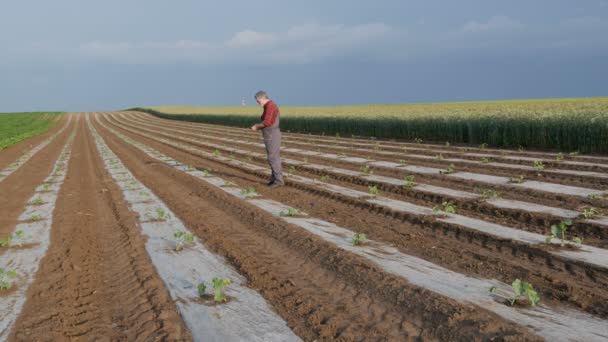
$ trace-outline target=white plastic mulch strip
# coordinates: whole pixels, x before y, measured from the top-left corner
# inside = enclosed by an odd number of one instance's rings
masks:
[[[13,235],[13,239],[7,251],[0,256],[0,268],[7,270],[13,270],[18,274],[11,289],[5,294],[0,291],[0,340],[6,339],[26,300],[26,292],[31,284],[38,269],[40,260],[44,257],[50,242],[50,230],[53,223],[53,213],[58,195],[65,179],[76,129],[74,128],[51,173],[45,180],[43,184],[36,188],[36,192],[29,201],[24,211],[20,216]]]
[[[68,120],[60,130],[51,136],[47,138],[36,146],[22,155],[16,160],[10,164],[4,169],[0,171],[0,182],[13,173],[21,167],[37,153],[47,146],[49,144],[68,127],[72,119],[72,115],[68,114]]]
[[[508,199],[489,199],[485,202],[499,208],[512,209],[536,213],[549,214],[564,218],[574,218],[580,215],[577,211]],[[404,181],[396,178],[376,175],[365,175],[360,172],[329,166],[306,163],[301,161],[289,159],[283,159],[282,161],[287,164],[298,165],[306,165],[306,167],[339,174],[359,177],[376,183],[401,186],[404,184]],[[417,184],[414,190],[430,193],[461,198],[475,199],[482,197],[478,194],[425,184]],[[260,153],[246,151],[228,147],[200,140],[180,137],[180,139],[205,146],[261,158],[267,157]],[[497,183],[508,183],[508,178],[485,175],[473,174],[465,172],[461,172],[453,175],[467,179],[478,179],[477,176],[481,176],[482,180],[488,182],[495,183],[495,178],[500,178],[503,182]],[[608,225],[608,220],[606,223],[601,216],[593,220],[587,220],[589,223],[601,225]],[[141,129],[136,133],[145,135],[144,131],[153,132],[163,136],[171,136],[161,132],[145,129]],[[412,166],[404,166],[414,172],[420,172],[422,167]],[[559,187],[567,191],[569,187],[559,185]],[[147,136],[153,139],[159,139],[148,135]],[[129,130],[126,126],[122,128]],[[386,162],[376,162],[379,163],[388,163]]]
[[[447,214],[447,218],[442,218],[438,220],[448,223],[479,231],[489,235],[512,240],[532,245],[539,245],[546,244],[546,236],[477,219],[455,214]],[[318,186],[328,191],[332,191],[350,197],[362,199],[367,198],[366,201],[395,210],[415,215],[440,215],[430,208],[406,202],[383,197],[370,198],[369,194],[363,192],[302,177],[292,175],[290,179],[301,183]],[[565,250],[551,251],[552,254],[576,261],[592,264],[604,268],[608,268],[608,250],[582,244],[575,250]],[[205,152],[189,146],[140,132],[136,133],[149,138],[179,148],[183,149],[207,158],[217,159],[234,165],[244,167],[256,171],[267,170],[265,168]],[[129,141],[133,140],[97,121],[102,125],[114,133]],[[550,243],[557,246],[562,243],[557,239],[553,239]],[[130,128],[123,127],[126,131],[136,132]],[[241,151],[233,148],[226,148],[232,151]]]
[[[277,315],[258,293],[246,286],[246,279],[226,263],[222,257],[212,254],[198,241],[186,246],[183,250],[176,252],[173,234],[179,231],[191,234],[181,221],[162,201],[132,175],[128,169],[110,149],[91,124],[87,115],[87,124],[94,137],[97,148],[107,169],[123,192],[131,210],[139,214],[139,221],[143,234],[147,237],[146,248],[157,271],[167,287],[195,341],[301,341],[289,328],[285,321]],[[233,282],[226,290],[226,295],[234,299],[223,304],[215,305],[205,304],[198,296],[197,285],[201,282],[205,283],[210,292],[213,277],[228,278]]]
[[[566,218],[572,218],[576,217],[580,214],[576,211],[565,209],[552,207],[514,200],[503,199],[499,201],[487,200],[488,203],[501,208],[511,209],[548,214]],[[312,164],[290,159],[283,159],[283,163],[297,165],[305,165],[308,167],[340,174],[359,177],[378,183],[401,186],[404,184],[404,181],[396,178],[376,175],[365,175],[360,172],[334,167]],[[418,191],[461,198],[472,199],[481,198],[479,194],[425,184],[417,184],[415,189]],[[428,172],[426,167],[410,166],[404,166],[394,163],[380,161],[368,163],[372,165],[384,166],[391,164],[402,167],[402,169],[417,173],[437,173],[440,169],[433,169]],[[180,137],[180,139],[207,146],[224,150],[243,153],[246,151],[231,148],[204,141]],[[481,180],[493,183],[504,184],[508,184],[508,179],[503,177],[481,175]],[[463,175],[467,179],[476,179],[477,174],[463,173],[454,174],[457,175]],[[252,152],[247,152],[247,155],[265,158],[264,154]],[[160,132],[155,133],[165,136],[171,136]],[[501,182],[496,182],[494,178],[500,178]],[[307,151],[314,155],[319,153],[311,151]],[[142,129],[144,131],[154,132],[152,130]]]
[[[469,277],[449,270],[419,258],[404,254],[392,246],[379,242],[369,241],[363,246],[352,246],[350,240],[354,232],[319,219],[310,217],[304,213],[300,213],[300,217],[284,217],[280,214],[290,207],[276,201],[249,196],[237,187],[218,177],[211,176],[173,159],[104,125],[98,121],[98,123],[126,142],[138,148],[151,157],[212,185],[223,191],[248,202],[262,210],[291,224],[299,227],[333,244],[339,248],[360,256],[374,263],[387,272],[406,279],[413,284],[465,303],[473,304],[490,311],[506,319],[531,329],[538,334],[552,340],[572,340],[599,341],[608,338],[607,321],[597,318],[585,313],[567,308],[554,308],[543,305],[526,309],[517,309],[498,302],[496,297],[488,292],[493,285],[506,292],[510,292],[510,286],[499,281]]]
[[[503,185],[507,185],[547,192],[574,196],[585,197],[592,195],[598,195],[608,194],[608,191],[599,190],[573,186],[567,186],[554,183],[541,182],[537,181],[526,181],[516,184],[510,184],[510,179],[506,177],[466,172],[458,172],[456,171],[445,176],[460,178],[485,183]],[[323,153],[293,148],[289,148],[284,150],[292,153],[306,155],[313,155],[320,158],[334,160],[342,160],[356,164],[367,165],[372,165],[381,166],[377,163],[389,163],[391,162],[375,161],[372,159],[368,159],[356,157],[344,157],[337,154],[329,153]],[[263,144],[242,140],[235,140],[230,138],[212,137],[194,133],[164,127],[165,130],[192,135],[208,139],[223,141],[231,143],[244,144],[251,146],[264,147]],[[413,165],[403,165],[395,163],[391,163],[392,165],[384,165],[384,167],[397,170],[404,170],[412,172],[418,172],[419,166]],[[432,174],[439,174],[444,171],[439,168],[423,167],[426,169],[421,173]],[[138,120],[137,124],[145,125],[149,125]],[[435,157],[427,156],[421,156],[421,158],[427,158],[432,159]],[[159,132],[158,134],[164,134]]]

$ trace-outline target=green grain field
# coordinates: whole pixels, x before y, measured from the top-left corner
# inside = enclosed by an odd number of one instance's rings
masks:
[[[375,105],[321,107],[281,107],[281,129],[294,132],[346,136],[361,136],[387,139],[408,140],[421,139],[426,142],[461,144],[487,144],[494,147],[525,148],[593,153],[608,153],[608,97],[589,98],[543,99],[481,102]],[[239,107],[200,107],[160,106],[137,108],[161,117],[179,120],[247,127],[257,120],[261,110],[255,106]]]
[[[0,113],[0,150],[4,149],[18,142],[45,132],[54,126],[59,120],[61,113]]]

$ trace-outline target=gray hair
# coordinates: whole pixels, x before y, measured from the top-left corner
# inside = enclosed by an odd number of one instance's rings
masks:
[[[268,99],[268,95],[265,91],[261,90],[259,91],[255,94],[255,98],[257,99],[262,98]]]

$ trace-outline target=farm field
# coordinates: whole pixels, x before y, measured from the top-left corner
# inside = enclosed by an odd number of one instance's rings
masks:
[[[571,98],[499,101],[443,103],[309,107],[281,107],[282,116],[281,127],[286,131],[334,136],[338,134],[344,137],[358,136],[388,139],[409,140],[420,139],[429,142],[459,144],[487,144],[493,147],[542,149],[565,152],[608,153],[608,105],[608,96],[587,98]],[[259,109],[252,106],[205,107],[159,106],[138,109],[160,117],[186,121],[228,125],[246,128],[252,118],[259,117]]]
[[[242,128],[165,119],[139,111],[64,114],[50,131],[0,151],[0,194],[0,219],[0,340],[141,340],[248,341],[421,340],[608,341],[608,155],[566,151],[502,149],[487,145],[431,144],[424,141],[398,141],[283,132],[282,157],[287,186],[275,189],[265,187],[269,174],[261,134]],[[534,286],[515,299],[516,278]]]
[[[14,144],[31,137],[44,133],[55,125],[61,113],[0,113],[0,151]]]

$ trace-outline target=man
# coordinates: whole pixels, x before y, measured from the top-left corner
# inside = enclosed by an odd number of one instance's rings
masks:
[[[267,185],[274,188],[284,185],[280,155],[281,133],[279,127],[279,119],[280,113],[279,109],[275,103],[269,99],[267,93],[264,91],[258,91],[255,95],[255,100],[264,110],[261,119],[261,123],[255,124],[250,128],[254,131],[262,130],[262,132],[269,162],[272,171],[271,180]]]

